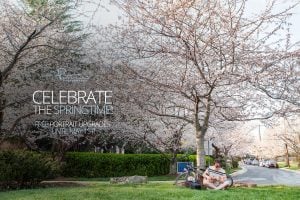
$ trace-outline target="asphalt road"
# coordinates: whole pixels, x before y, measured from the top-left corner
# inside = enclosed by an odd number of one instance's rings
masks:
[[[254,183],[258,185],[283,185],[296,186],[300,186],[300,173],[280,169],[272,168],[259,167],[259,166],[244,165],[243,167],[247,170],[245,173],[233,177],[234,181],[245,182]]]

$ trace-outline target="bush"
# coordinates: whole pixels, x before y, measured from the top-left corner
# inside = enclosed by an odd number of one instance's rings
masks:
[[[232,167],[234,168],[238,168],[239,164],[239,160],[237,158],[233,158],[232,161]]]
[[[178,162],[193,162],[195,167],[197,162],[196,159],[196,155],[191,155],[187,156],[183,155],[178,155]],[[213,165],[214,163],[214,158],[210,156],[205,156],[206,166],[207,168],[209,165]]]
[[[62,170],[63,172],[63,176],[70,177],[107,177],[130,176],[135,175],[156,176],[165,175],[169,173],[170,167],[170,156],[165,156],[158,154],[117,154],[86,152],[70,152],[66,154],[65,164]],[[189,161],[196,162],[196,156],[191,155],[187,158],[179,158],[178,161]],[[207,156],[206,160],[207,164],[211,161],[210,163],[213,164],[213,159]]]
[[[71,152],[66,154],[66,162],[64,166],[62,171],[64,176],[75,177],[111,177],[124,176],[139,175],[154,176],[168,174],[169,166],[169,160],[165,157],[161,155],[157,154],[105,154],[89,152]]]
[[[33,152],[25,151],[0,151],[0,189],[33,187],[40,183],[43,179],[44,180],[48,178],[53,178],[57,174],[58,170],[58,164],[52,160],[46,155]]]

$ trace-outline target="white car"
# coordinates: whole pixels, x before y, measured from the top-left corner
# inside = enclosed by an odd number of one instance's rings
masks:
[[[276,161],[274,160],[268,160],[265,165],[265,166],[269,168],[273,167],[274,168],[278,168],[278,165]]]
[[[259,165],[259,161],[257,159],[253,159],[251,163],[253,165]]]
[[[265,160],[260,160],[259,165],[260,167],[264,167]]]

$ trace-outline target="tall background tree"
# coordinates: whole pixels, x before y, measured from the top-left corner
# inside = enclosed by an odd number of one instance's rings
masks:
[[[99,31],[99,43],[102,47],[100,54],[104,62],[113,60],[123,67],[125,73],[134,74],[136,79],[159,92],[152,93],[147,100],[143,101],[145,92],[133,101],[144,104],[143,109],[154,115],[179,119],[193,125],[197,155],[197,166],[204,167],[205,163],[204,139],[209,128],[220,122],[227,121],[239,121],[271,118],[284,109],[282,105],[257,88],[253,83],[269,78],[262,74],[272,76],[273,70],[296,55],[296,50],[280,46],[282,40],[287,40],[287,37],[278,38],[277,33],[286,33],[287,20],[296,4],[287,7],[275,12],[276,1],[270,1],[262,11],[253,15],[246,13],[248,2],[243,0],[222,1],[203,1],[199,0],[191,1],[184,0],[172,1],[165,0],[143,1],[128,1],[118,0],[114,2],[122,9],[126,16],[123,24],[119,26],[111,26]],[[160,107],[155,106],[157,99],[162,102]],[[134,86],[131,93],[135,93]]]

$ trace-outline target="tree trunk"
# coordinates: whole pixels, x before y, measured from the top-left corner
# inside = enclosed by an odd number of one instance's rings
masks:
[[[120,154],[120,150],[119,146],[115,145],[115,152],[116,154]]]
[[[285,165],[286,167],[290,167],[289,157],[288,146],[285,142],[285,150],[286,156]]]
[[[177,160],[176,159],[174,160],[172,159],[170,163],[169,172],[170,175],[174,175],[177,174]]]
[[[2,125],[4,120],[4,113],[5,99],[4,100],[1,93],[0,96],[0,133],[2,129]]]
[[[2,83],[0,83],[0,132],[1,132],[4,119],[4,111],[6,101],[5,96],[5,95],[4,91],[2,87]]]
[[[220,148],[218,147],[213,143],[212,142],[212,147],[215,149],[214,156],[216,158],[220,157]]]
[[[121,154],[125,154],[125,149],[126,143],[124,143],[121,148]]]
[[[177,174],[177,154],[178,153],[174,152],[172,153],[172,157],[170,161],[169,172],[170,175],[174,175]]]
[[[228,165],[227,161],[229,157],[229,151],[230,147],[229,149],[225,147],[224,148],[224,154],[225,166],[221,166],[224,168],[226,169],[224,170],[227,170],[233,166],[229,165]]]
[[[199,111],[199,106],[198,108],[199,101],[198,96],[195,103],[194,123],[196,135],[196,152],[197,168],[204,169],[206,166],[205,158],[204,141],[204,137],[207,129],[205,128],[206,126],[208,124],[203,124],[205,127],[201,127],[200,122],[199,124],[199,119],[198,115]],[[208,123],[208,121],[204,121],[207,123]]]
[[[197,133],[196,138],[196,153],[197,167],[203,169],[206,167],[205,157],[204,140],[204,135],[200,133]]]

